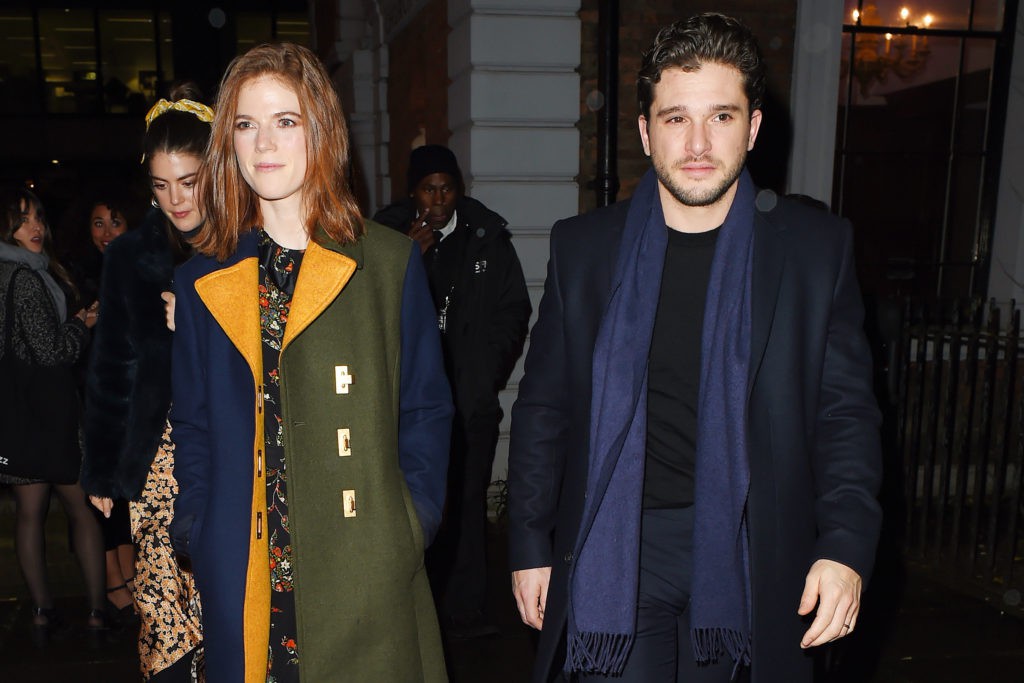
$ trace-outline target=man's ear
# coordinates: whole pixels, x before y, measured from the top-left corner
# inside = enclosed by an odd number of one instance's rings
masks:
[[[756,109],[751,113],[750,122],[750,127],[747,152],[753,150],[762,119],[762,113],[760,109]]]
[[[642,114],[638,116],[638,126],[641,139],[645,155],[650,156],[650,148],[648,132],[648,123],[646,117]]]

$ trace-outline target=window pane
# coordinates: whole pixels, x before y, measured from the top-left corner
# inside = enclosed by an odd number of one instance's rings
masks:
[[[947,167],[945,156],[940,154],[912,154],[896,149],[886,153],[852,152],[846,156],[842,191],[843,215],[851,220],[855,228],[856,259],[862,284],[866,291],[878,296],[907,295],[929,295],[935,288],[935,265],[940,250]]]
[[[950,182],[949,233],[945,250],[940,259],[947,263],[968,264],[972,261],[975,247],[974,225],[977,226],[981,187],[982,183],[984,158],[979,154],[957,156],[951,167]]]
[[[284,42],[290,42],[299,44],[308,47],[312,48],[312,38],[308,15],[304,13],[283,13],[278,16],[277,23],[277,40]]]
[[[852,95],[854,104],[879,104],[892,93],[950,78],[957,74],[960,55],[960,41],[956,38],[939,38],[932,36],[856,33],[852,70],[850,64],[849,34],[844,34],[841,75],[852,74],[854,85]],[[845,87],[840,93],[841,98],[846,96]]]
[[[0,43],[0,113],[30,113],[39,111],[39,99],[37,85],[36,57],[33,24],[30,11],[9,11],[0,11],[0,36],[4,36]]]
[[[843,24],[856,24],[856,17],[860,15],[855,13],[860,4],[857,0],[845,0],[843,18]]]
[[[970,281],[976,248],[976,226],[978,226],[981,188],[984,176],[984,158],[979,155],[963,155],[955,159],[951,168],[949,222],[944,253],[940,255],[941,268],[940,295],[947,299],[970,292]]]
[[[928,0],[912,2],[905,0],[878,0],[873,2],[865,1],[861,20],[861,24],[896,27],[912,26],[951,29],[967,29],[971,0]],[[847,13],[843,21],[848,20],[851,15]]]
[[[148,11],[120,11],[100,12],[100,22],[101,50],[104,97],[107,111],[113,113],[144,114],[157,86],[158,75],[156,69],[156,47],[152,15]]]
[[[95,34],[92,9],[58,9],[54,10],[39,10],[40,35],[43,73],[45,84],[47,111],[55,113],[96,113],[99,109],[99,93],[97,77]]]
[[[990,39],[974,39],[965,41],[964,73],[961,78],[958,112],[959,123],[955,143],[956,153],[980,153],[984,151],[992,81],[992,69],[995,53],[995,41]]]
[[[159,26],[160,36],[160,52],[162,75],[157,87],[162,89],[155,93],[154,100],[166,95],[167,84],[174,82],[175,78],[172,42],[172,22],[170,14],[166,11],[160,13],[160,22]]]
[[[990,30],[1001,31],[1003,27],[1003,21],[1005,0],[975,0],[974,19],[972,28],[976,30]]]
[[[917,42],[916,51],[910,36],[900,36],[902,44],[877,51],[858,48],[852,71],[854,86],[847,145],[860,149],[904,149],[909,151],[946,150],[949,145],[956,93],[956,78],[959,70],[960,38],[931,38],[928,47],[923,39]],[[875,36],[859,35],[858,40]]]
[[[272,25],[269,13],[250,13],[240,12],[237,16],[237,54],[243,54],[255,46],[272,40]]]

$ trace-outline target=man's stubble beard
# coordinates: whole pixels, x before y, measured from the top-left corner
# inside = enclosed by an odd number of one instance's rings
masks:
[[[705,207],[713,205],[723,197],[736,181],[743,171],[747,154],[744,152],[737,161],[735,166],[727,169],[725,177],[720,184],[702,191],[689,192],[677,184],[671,173],[671,169],[666,167],[664,163],[659,159],[653,161],[656,174],[660,182],[673,196],[676,200],[688,207]],[[688,163],[694,160],[690,159],[681,163]]]

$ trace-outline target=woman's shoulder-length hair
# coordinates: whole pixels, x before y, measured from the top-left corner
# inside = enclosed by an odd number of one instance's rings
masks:
[[[296,94],[301,110],[306,147],[307,166],[302,188],[306,214],[306,229],[312,239],[321,240],[320,230],[339,244],[353,243],[364,230],[358,206],[347,182],[349,147],[347,126],[337,96],[320,60],[307,48],[289,42],[258,45],[232,61],[221,82],[206,161],[199,177],[197,195],[205,216],[205,223],[194,245],[199,252],[223,261],[236,251],[240,234],[262,224],[258,197],[245,181],[236,161],[233,141],[234,125],[240,89],[251,80],[268,76],[278,79]]]

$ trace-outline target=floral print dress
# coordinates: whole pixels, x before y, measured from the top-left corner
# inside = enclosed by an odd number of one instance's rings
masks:
[[[267,532],[269,536],[269,554],[271,589],[271,620],[268,659],[267,683],[299,682],[299,657],[296,639],[296,620],[292,576],[292,548],[290,540],[287,493],[287,471],[284,448],[284,428],[281,411],[279,375],[280,353],[303,252],[278,246],[262,228],[259,233],[259,297],[262,339],[264,386],[264,426],[267,488]]]
[[[136,549],[133,600],[140,619],[138,650],[143,680],[149,680],[184,658],[188,658],[189,681],[204,681],[200,599],[191,571],[183,570],[174,553],[169,534],[169,529],[178,488],[173,472],[174,445],[171,438],[171,427],[167,424],[139,500],[129,501],[131,533]]]

